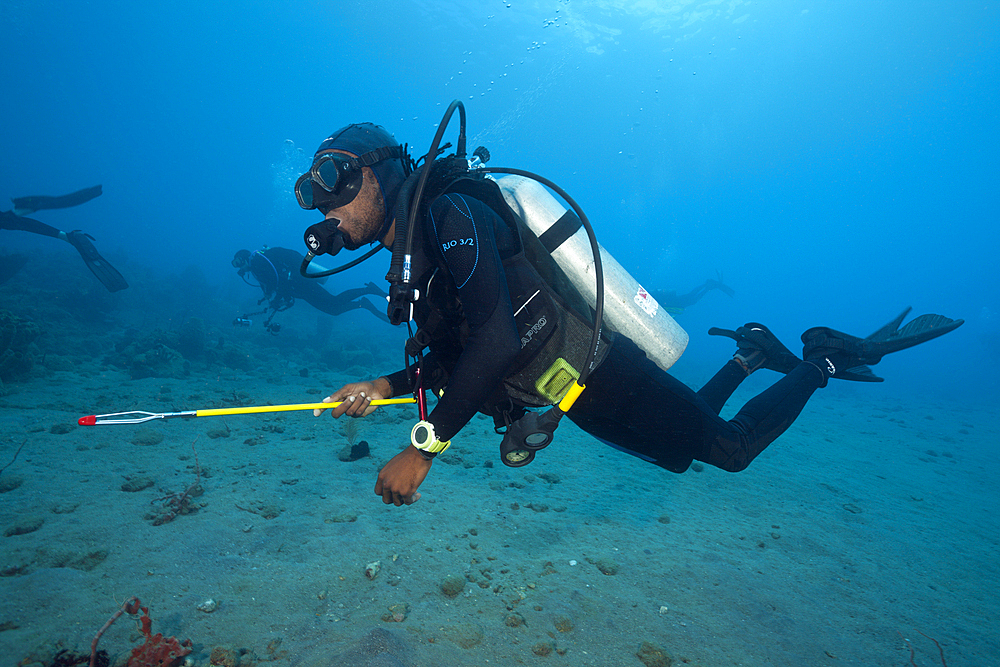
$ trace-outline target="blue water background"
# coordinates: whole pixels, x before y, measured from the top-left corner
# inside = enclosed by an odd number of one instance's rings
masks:
[[[995,395],[1000,303],[998,169],[998,3],[929,2],[656,3],[473,1],[469,2],[93,3],[7,2],[2,10],[4,24],[1,197],[63,192],[103,182],[105,196],[74,211],[38,215],[48,223],[90,231],[106,254],[149,266],[163,280],[194,264],[212,285],[234,282],[228,262],[236,248],[268,244],[301,249],[301,232],[318,216],[297,209],[288,186],[327,133],[351,121],[381,122],[417,154],[424,152],[449,101],[461,98],[468,109],[470,146],[486,143],[496,164],[537,170],[575,194],[594,222],[601,241],[646,287],[686,290],[719,272],[738,294],[732,301],[718,292],[681,317],[694,338],[684,363],[713,363],[732,352],[728,342],[705,337],[706,328],[762,320],[797,350],[797,335],[809,326],[826,325],[867,335],[906,306],[969,320],[963,329],[942,342],[885,361],[881,369],[903,388],[979,399]],[[343,285],[382,277],[388,256],[342,281]],[[48,240],[6,233],[5,247],[50,248]]]
[[[6,2],[1,3],[0,87],[4,92],[0,200],[31,194],[60,194],[102,182],[103,196],[76,209],[40,212],[34,217],[63,229],[83,228],[132,284],[109,321],[175,329],[188,314],[200,315],[213,330],[233,332],[230,322],[260,295],[237,278],[229,263],[235,250],[270,245],[302,249],[302,231],[320,216],[297,208],[290,187],[319,143],[334,129],[358,120],[382,123],[417,156],[425,151],[450,100],[466,104],[470,147],[487,144],[495,164],[535,170],[567,188],[587,211],[604,246],[646,287],[686,291],[721,273],[736,297],[713,292],[677,318],[692,336],[676,374],[697,385],[732,355],[732,341],[706,336],[709,326],[733,328],[747,321],[765,322],[795,351],[801,331],[820,324],[865,336],[907,307],[968,320],[964,327],[940,340],[887,358],[874,369],[888,381],[873,387],[834,382],[805,409],[836,426],[836,414],[819,411],[846,394],[981,407],[997,412],[1000,339],[999,2],[932,1],[626,2],[622,0],[289,2]],[[95,284],[71,248],[50,238],[0,231],[0,251],[35,253],[14,281],[75,275],[66,292]],[[388,329],[363,312],[336,318],[333,336],[346,343],[377,339]],[[326,284],[333,292],[383,278],[389,261],[388,253]],[[799,455],[822,461],[823,447],[850,447],[851,418]],[[312,312],[304,303],[282,318],[312,328]],[[980,487],[955,487],[970,506],[983,506]],[[936,426],[953,434],[974,418],[954,413],[954,423]],[[892,470],[894,463],[860,451],[859,470],[874,461]],[[291,324],[278,340],[306,339]],[[747,384],[764,387],[775,375],[761,373]],[[360,507],[375,504],[366,480]],[[632,485],[609,474],[608,487],[621,489]],[[964,571],[960,555],[940,571]],[[641,489],[638,505],[664,490]],[[688,480],[663,473],[656,483]],[[316,399],[296,392],[284,402]]]

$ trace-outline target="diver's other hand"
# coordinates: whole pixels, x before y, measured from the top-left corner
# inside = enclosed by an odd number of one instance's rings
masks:
[[[417,489],[427,476],[432,464],[432,460],[426,459],[414,446],[410,445],[401,452],[392,458],[381,470],[378,476],[374,492],[382,497],[383,503],[397,506],[414,504],[421,496]]]
[[[331,416],[336,419],[345,414],[352,417],[361,417],[369,415],[376,410],[378,406],[371,406],[371,400],[390,398],[391,386],[386,378],[378,378],[377,380],[351,383],[345,385],[329,396],[323,399],[324,403],[341,403],[331,410]],[[324,410],[314,409],[314,416],[320,416]]]

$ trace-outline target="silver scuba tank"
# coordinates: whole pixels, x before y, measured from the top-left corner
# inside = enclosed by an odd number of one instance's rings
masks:
[[[689,339],[688,335],[654,299],[605,249],[600,247],[604,276],[604,322],[615,331],[630,338],[658,366],[665,371],[678,360],[685,349]],[[562,219],[567,210],[543,185],[531,179],[515,175],[505,175],[495,179],[501,190],[507,203],[520,217],[531,231],[540,238]],[[596,282],[594,274],[594,258],[587,234],[577,220],[578,229],[566,238],[550,249],[552,257],[567,276],[577,291],[594,307],[596,302]]]

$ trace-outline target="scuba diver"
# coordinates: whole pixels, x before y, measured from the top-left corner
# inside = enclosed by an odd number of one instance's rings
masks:
[[[676,473],[684,472],[695,459],[728,471],[742,471],[791,424],[815,391],[834,379],[881,382],[868,368],[889,354],[927,341],[959,327],[964,321],[925,314],[900,327],[908,311],[865,339],[827,328],[812,328],[803,333],[803,358],[794,355],[763,324],[749,323],[734,330],[713,329],[709,333],[734,338],[737,353],[697,393],[665,371],[645,336],[623,334],[629,324],[623,320],[601,327],[603,293],[616,289],[617,277],[598,276],[597,308],[575,307],[572,292],[557,282],[578,268],[565,263],[553,274],[549,263],[569,235],[583,223],[597,253],[589,224],[577,205],[564,195],[577,215],[566,214],[537,238],[527,232],[506,195],[504,180],[482,176],[486,173],[528,174],[484,165],[489,153],[477,148],[473,161],[465,158],[464,109],[457,100],[450,107],[421,166],[384,128],[367,122],[340,128],[319,145],[311,167],[295,184],[296,199],[303,209],[320,211],[325,218],[305,231],[308,253],[300,271],[307,276],[312,256],[375,244],[369,254],[391,247],[389,320],[419,327],[406,344],[406,368],[371,380],[346,384],[327,397],[332,416],[364,417],[378,408],[371,401],[415,393],[421,418],[411,429],[409,444],[380,469],[374,491],[387,504],[408,505],[414,502],[435,458],[479,411],[492,416],[498,433],[504,433],[500,456],[506,465],[521,466],[552,440],[552,432],[562,414],[606,444]],[[783,376],[727,421],[718,414],[740,383],[759,369],[775,370]],[[440,157],[451,144],[438,145],[456,105],[462,110],[462,126],[455,154]],[[656,309],[641,286],[634,299],[646,313]],[[440,397],[428,414],[423,391]],[[687,336],[674,337],[677,357]],[[589,340],[592,345],[584,357],[577,350]],[[553,190],[558,186],[531,174]],[[525,410],[550,406],[547,413]]]
[[[76,249],[87,266],[95,276],[111,293],[125,289],[128,285],[123,276],[100,255],[92,243],[93,237],[79,230],[65,232],[33,219],[24,217],[39,210],[67,208],[82,204],[102,194],[102,186],[98,185],[61,196],[33,196],[13,198],[14,209],[10,211],[0,211],[0,229],[25,231],[61,239],[68,242]],[[4,282],[16,273],[25,262],[24,255],[10,255],[3,258],[3,266],[0,270],[0,283]]]
[[[687,308],[693,305],[709,292],[713,290],[719,290],[731,298],[735,296],[735,291],[723,283],[721,276],[717,279],[709,279],[686,294],[677,294],[675,290],[655,289],[648,291],[658,304],[672,314],[680,314]]]
[[[271,311],[264,325],[265,329],[273,334],[279,333],[280,325],[272,322],[274,315],[289,308],[300,298],[322,312],[334,316],[359,308],[367,310],[384,322],[389,322],[385,313],[366,299],[360,298],[366,295],[386,297],[386,293],[373,283],[334,295],[323,288],[317,281],[306,279],[300,275],[299,268],[304,256],[294,250],[278,247],[265,247],[252,253],[245,249],[238,250],[231,263],[246,284],[254,285],[247,278],[248,274],[252,275],[263,292],[263,297],[258,301],[258,305],[268,301],[268,307],[262,311],[241,315],[233,324],[248,326],[252,315],[264,314]]]

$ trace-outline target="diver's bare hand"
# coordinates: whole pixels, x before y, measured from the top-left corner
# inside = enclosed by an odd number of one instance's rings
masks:
[[[390,397],[391,387],[387,379],[382,377],[372,381],[350,383],[345,385],[329,396],[323,399],[323,403],[341,403],[331,410],[331,417],[336,418],[345,415],[352,417],[361,417],[369,415],[376,410],[378,406],[372,406],[370,401]],[[319,416],[325,411],[320,409],[314,409],[314,416]]]
[[[422,495],[416,490],[424,480],[432,465],[432,461],[427,459],[413,446],[409,445],[401,452],[392,458],[380,471],[374,491],[376,495],[380,495],[385,504],[393,504],[398,507],[404,504],[409,505],[417,501]]]

